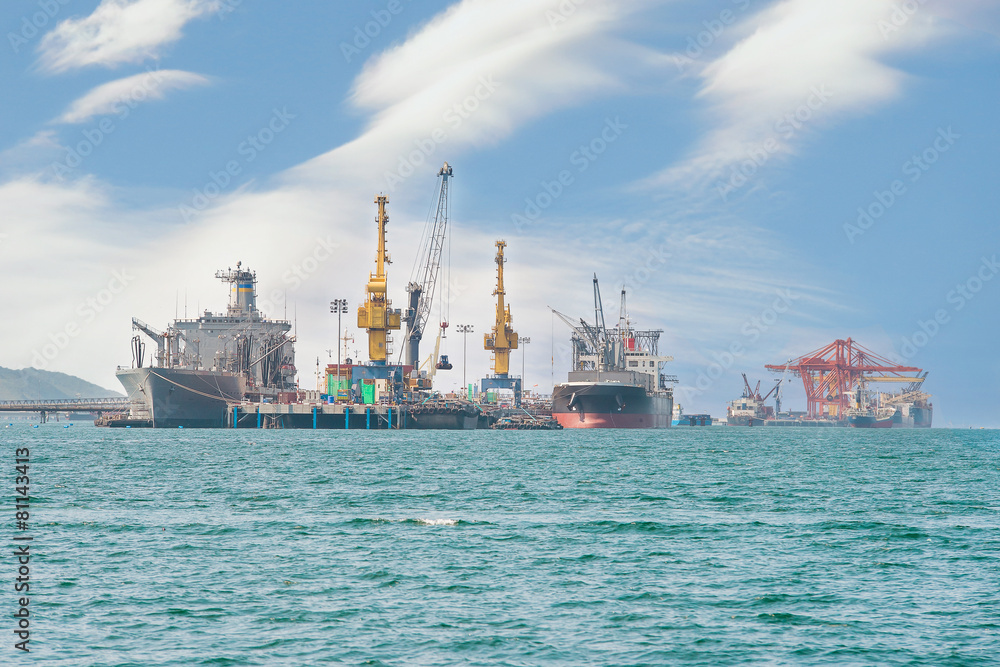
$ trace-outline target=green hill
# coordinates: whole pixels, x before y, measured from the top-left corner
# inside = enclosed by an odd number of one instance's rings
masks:
[[[0,367],[0,400],[24,400],[74,398],[78,396],[85,398],[96,398],[124,396],[124,394],[108,390],[74,376],[31,368],[16,370]]]

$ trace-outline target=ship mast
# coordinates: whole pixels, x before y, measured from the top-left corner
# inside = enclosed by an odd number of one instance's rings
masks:
[[[376,219],[377,227],[377,238],[376,271],[371,273],[367,286],[366,303],[358,309],[358,326],[367,330],[369,341],[369,359],[376,364],[385,364],[387,358],[390,353],[389,346],[391,342],[388,331],[401,329],[401,315],[399,309],[390,309],[391,301],[387,299],[387,283],[385,266],[391,262],[386,246],[386,225],[389,219],[384,209],[389,197],[380,194],[374,199],[379,208]]]

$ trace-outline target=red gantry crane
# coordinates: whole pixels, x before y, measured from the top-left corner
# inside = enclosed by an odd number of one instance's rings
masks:
[[[809,418],[840,418],[849,406],[851,393],[863,382],[894,382],[921,383],[923,378],[905,374],[922,372],[921,368],[898,365],[849,339],[837,340],[826,346],[783,364],[764,366],[769,370],[778,372],[790,371],[802,378],[807,400],[807,410]]]

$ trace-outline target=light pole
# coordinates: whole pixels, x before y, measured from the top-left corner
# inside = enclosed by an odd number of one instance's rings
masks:
[[[340,347],[341,319],[341,315],[348,312],[348,303],[346,299],[334,299],[330,304],[331,313],[336,313],[338,316],[338,326],[337,347],[338,355],[337,378],[337,393],[334,399],[335,404],[338,400],[341,386],[341,351]]]
[[[466,377],[467,338],[467,334],[473,332],[473,325],[456,325],[456,331],[463,334],[463,393],[468,399]]]
[[[531,342],[530,337],[519,337],[518,342],[521,347],[522,351],[522,374],[521,378],[522,382],[522,394],[525,386],[525,379],[524,381],[525,373],[524,367],[525,360],[526,350],[525,346]]]

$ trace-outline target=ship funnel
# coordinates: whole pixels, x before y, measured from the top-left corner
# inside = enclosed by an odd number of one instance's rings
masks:
[[[228,311],[228,316],[248,316],[257,311],[255,294],[256,278],[255,273],[241,268],[241,262],[238,262],[235,270],[231,269],[217,271],[216,278],[231,284],[231,293]]]

